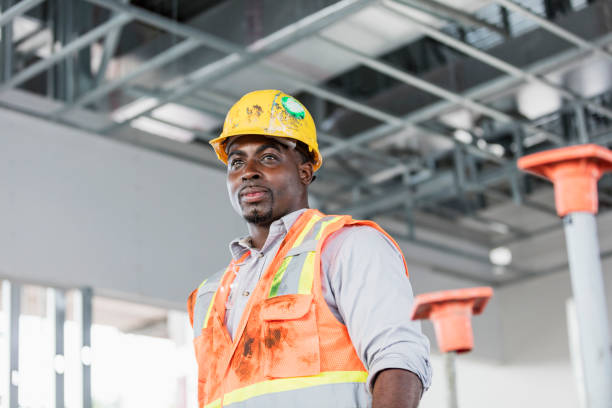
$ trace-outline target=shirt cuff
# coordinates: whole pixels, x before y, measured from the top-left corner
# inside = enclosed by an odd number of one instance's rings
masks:
[[[388,354],[374,361],[369,368],[368,378],[366,383],[368,392],[372,393],[373,389],[372,381],[375,379],[377,374],[384,370],[393,368],[398,369],[403,369],[411,372],[418,376],[423,386],[423,392],[427,390],[431,384],[432,370],[428,359],[426,358],[415,356],[414,358],[410,358],[403,354]]]

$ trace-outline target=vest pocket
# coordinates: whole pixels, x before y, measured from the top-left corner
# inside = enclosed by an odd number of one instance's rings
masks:
[[[262,309],[264,349],[264,375],[269,378],[281,378],[317,375],[320,371],[320,353],[318,332],[313,295],[295,294],[274,297],[265,300]]]

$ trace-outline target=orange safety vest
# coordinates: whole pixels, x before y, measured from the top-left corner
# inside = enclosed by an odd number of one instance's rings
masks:
[[[370,221],[355,221],[349,216],[327,216],[311,208],[303,213],[288,232],[272,262],[260,279],[245,308],[233,342],[224,323],[226,302],[237,270],[249,253],[236,262],[232,261],[225,270],[204,281],[189,297],[188,308],[194,332],[194,344],[198,368],[198,398],[200,408],[219,407],[287,407],[328,407],[369,406],[371,399],[365,388],[368,373],[351,342],[346,326],[340,323],[330,310],[322,294],[320,257],[322,248],[328,235],[347,225],[368,225],[380,231],[398,246],[378,225]]]

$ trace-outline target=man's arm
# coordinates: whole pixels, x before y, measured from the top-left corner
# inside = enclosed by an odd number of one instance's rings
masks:
[[[415,408],[418,406],[423,390],[421,382],[417,375],[409,371],[400,369],[387,369],[380,372],[374,380],[372,408]]]
[[[323,294],[333,314],[346,326],[356,351],[370,374],[366,385],[375,397],[406,397],[406,391],[415,389],[419,392],[411,393],[418,400],[421,395],[421,388],[430,386],[431,368],[429,364],[429,342],[421,332],[419,322],[411,321],[409,314],[413,303],[412,289],[406,273],[401,253],[383,234],[373,228],[365,226],[346,227],[329,237],[323,249],[321,258],[324,275],[322,284]],[[404,385],[406,378],[415,379],[417,383]],[[381,389],[374,390],[374,379],[380,382]],[[413,401],[408,399],[405,403]]]

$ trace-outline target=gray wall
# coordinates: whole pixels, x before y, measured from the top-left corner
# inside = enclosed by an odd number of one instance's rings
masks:
[[[99,293],[182,308],[187,295],[203,278],[226,265],[229,255],[227,244],[233,237],[244,234],[245,228],[241,220],[230,207],[222,172],[181,161],[9,111],[0,109],[0,192],[0,276],[63,287],[92,286]]]

